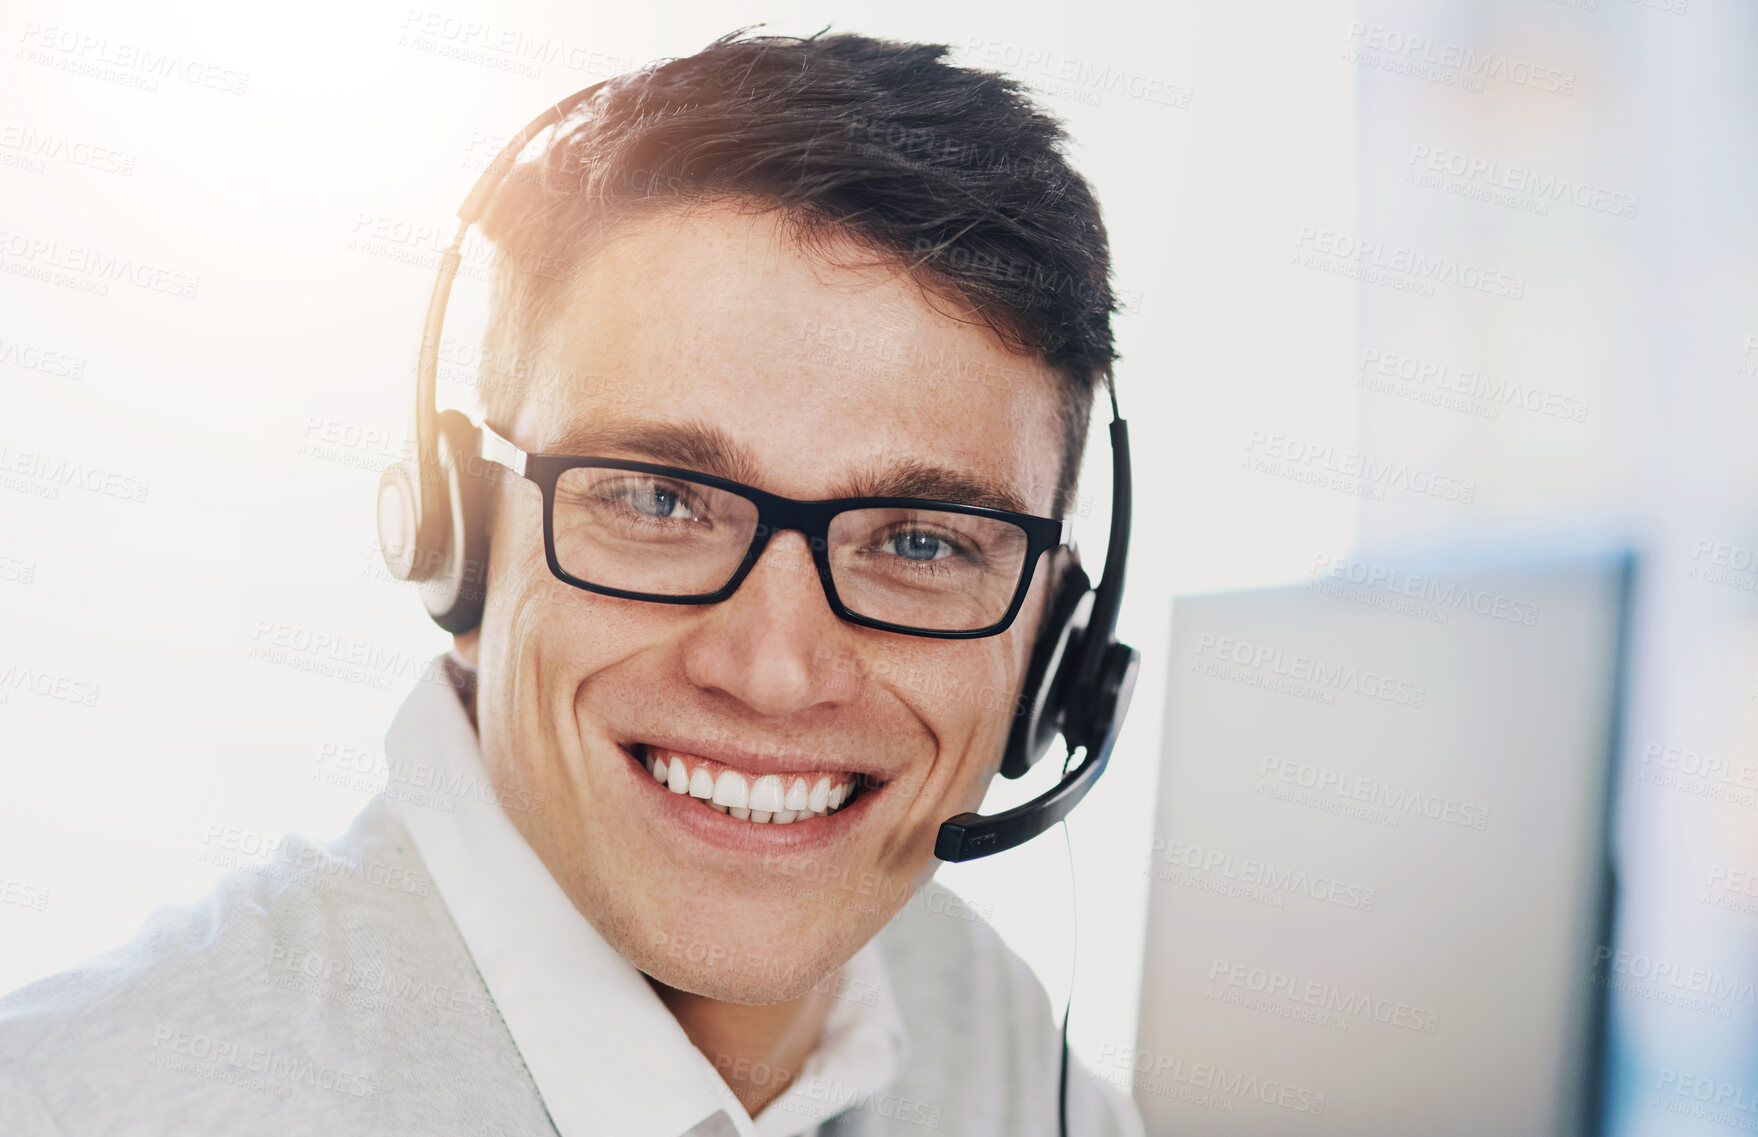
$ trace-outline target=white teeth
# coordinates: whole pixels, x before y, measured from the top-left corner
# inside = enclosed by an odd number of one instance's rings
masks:
[[[745,778],[731,769],[722,771],[715,784],[712,799],[715,803],[742,809],[748,806],[750,790]]]
[[[697,766],[693,773],[682,757],[672,753],[669,758],[649,757],[646,765],[657,781],[676,794],[688,794],[724,814],[759,824],[787,824],[829,815],[854,798],[856,774],[823,774],[814,778],[769,774],[754,778],[726,767],[717,775],[707,766]]]
[[[760,811],[771,813],[783,808],[784,791],[780,777],[775,775],[765,775],[758,778],[751,789],[749,803],[753,813]]]

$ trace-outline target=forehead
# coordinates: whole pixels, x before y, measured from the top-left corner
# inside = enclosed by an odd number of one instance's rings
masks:
[[[893,262],[844,238],[807,248],[794,239],[780,216],[717,205],[657,211],[620,224],[564,295],[545,348],[558,388],[524,407],[515,429],[523,445],[539,451],[585,453],[577,444],[605,437],[629,438],[680,423],[716,432],[741,452],[743,480],[783,495],[807,498],[843,496],[897,468],[930,466],[1014,497],[1033,513],[1048,514],[1061,464],[1063,399],[1056,374],[1039,359],[1015,353],[960,302],[926,290]]]

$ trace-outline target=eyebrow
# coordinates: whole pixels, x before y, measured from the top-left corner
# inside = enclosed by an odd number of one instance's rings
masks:
[[[655,462],[700,472],[750,486],[760,483],[760,465],[750,450],[713,425],[699,422],[671,423],[614,421],[577,424],[545,440],[541,453],[572,456],[634,454]],[[909,458],[882,469],[856,471],[846,483],[846,489],[831,498],[874,497],[918,498],[1030,514],[1024,498],[1009,487],[993,485],[958,469]]]
[[[697,422],[673,423],[600,420],[565,428],[545,444],[543,453],[575,456],[598,455],[610,456],[616,452],[633,453],[660,464],[682,467],[749,485],[755,484],[759,465],[749,450],[715,426]]]
[[[857,472],[850,485],[849,497],[884,497],[919,498],[1024,513],[1031,512],[1020,496],[1008,488],[990,485],[959,471],[915,460],[908,460],[882,471]]]

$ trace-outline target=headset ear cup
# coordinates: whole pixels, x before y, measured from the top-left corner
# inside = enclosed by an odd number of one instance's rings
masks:
[[[1021,777],[1041,758],[1063,726],[1071,667],[1081,656],[1087,613],[1092,605],[1090,580],[1079,564],[1071,560],[1063,566],[1058,585],[1040,628],[1021,692],[1020,711],[1016,716],[1003,755],[1000,773],[1011,779]]]
[[[386,467],[381,476],[377,497],[377,530],[380,551],[390,575],[396,580],[407,581],[413,579],[421,554],[420,532],[421,520],[412,463],[400,461]]]
[[[1106,645],[1091,683],[1078,696],[1079,707],[1071,707],[1070,721],[1064,731],[1071,745],[1108,754],[1116,739],[1118,730],[1131,702],[1139,670],[1139,652],[1125,644],[1114,642]]]
[[[479,625],[485,600],[488,540],[485,480],[478,474],[480,433],[467,416],[456,410],[447,410],[439,414],[437,423],[441,452],[442,487],[439,502],[449,514],[445,543],[433,553],[438,562],[421,586],[422,600],[432,620],[443,629],[454,634],[466,633]]]

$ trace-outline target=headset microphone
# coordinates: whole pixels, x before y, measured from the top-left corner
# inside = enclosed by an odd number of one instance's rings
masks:
[[[1113,417],[1109,430],[1113,458],[1110,533],[1104,570],[1096,588],[1072,556],[1059,565],[1049,608],[1041,622],[1022,690],[1026,698],[1006,744],[1000,773],[1014,779],[1028,772],[1060,733],[1071,761],[1077,749],[1085,753],[1082,762],[1049,791],[1020,806],[989,816],[965,812],[941,824],[934,854],[944,861],[966,861],[1013,848],[1062,820],[1103,774],[1132,694],[1139,665],[1138,652],[1115,639],[1130,528],[1131,486],[1127,429],[1108,373],[1105,379]],[[444,630],[460,635],[478,626],[482,616],[488,548],[488,505],[485,482],[477,473],[481,433],[466,415],[454,410],[437,412],[435,382],[445,313],[466,232],[481,217],[506,172],[541,131],[555,127],[605,85],[602,81],[552,106],[509,141],[479,179],[459,210],[460,229],[442,259],[428,308],[416,378],[412,428],[417,456],[385,469],[378,491],[378,527],[382,554],[393,577],[418,583],[428,615]],[[1068,1016],[1063,1017],[1058,1110],[1061,1132],[1067,1135]]]
[[[1025,775],[1061,734],[1070,759],[1080,749],[1084,760],[1052,789],[1022,805],[993,815],[962,813],[942,823],[934,852],[943,861],[967,861],[1012,848],[1059,822],[1086,795],[1104,771],[1133,690],[1139,663],[1138,652],[1115,639],[1130,528],[1131,490],[1128,432],[1107,374],[1111,409],[1112,499],[1109,540],[1104,570],[1096,588],[1072,557],[1063,562],[1027,668],[1021,704],[1004,751],[1001,773],[1010,779]],[[435,384],[444,318],[466,231],[481,218],[508,170],[537,135],[563,121],[606,84],[602,81],[552,106],[511,139],[484,172],[459,210],[460,229],[442,258],[427,312],[412,405],[416,457],[385,469],[378,490],[378,529],[384,562],[394,578],[418,583],[428,615],[444,630],[460,635],[478,626],[482,615],[488,548],[488,503],[483,479],[476,472],[481,433],[461,411],[437,412]]]
[[[1083,762],[1050,790],[1021,805],[993,815],[963,813],[941,823],[934,855],[944,861],[966,861],[1015,847],[1061,821],[1086,794],[1104,771],[1133,691],[1139,667],[1139,652],[1115,639],[1130,527],[1131,487],[1127,424],[1119,415],[1113,389],[1110,434],[1113,458],[1111,528],[1104,571],[1096,589],[1078,564],[1065,565],[1043,622],[1026,675],[1022,696],[1031,697],[1013,726],[1004,752],[1001,773],[1008,778],[1019,778],[1044,755],[1058,733],[1063,736],[1071,759],[1076,749],[1084,751]]]

